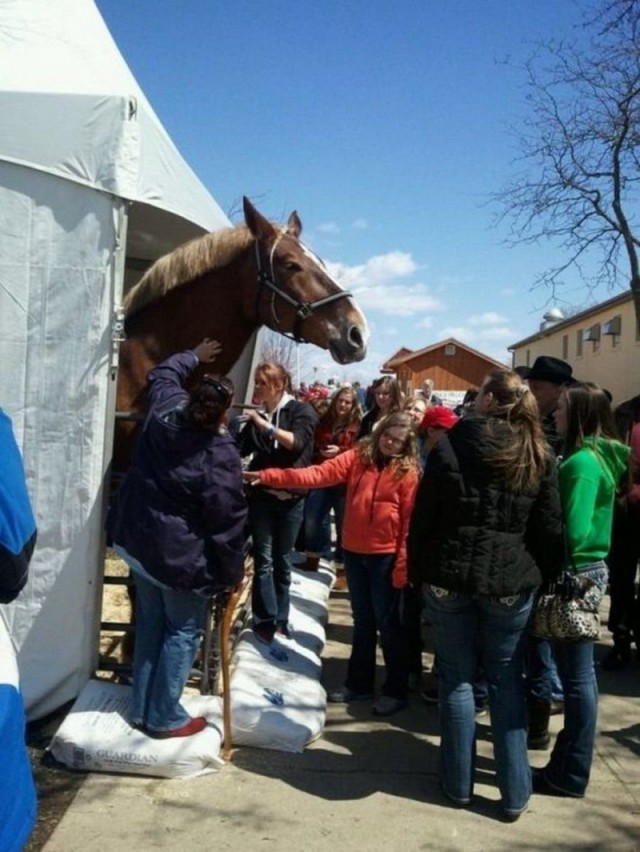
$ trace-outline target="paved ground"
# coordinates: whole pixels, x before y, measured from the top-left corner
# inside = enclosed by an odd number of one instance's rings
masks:
[[[479,754],[475,804],[468,810],[451,809],[437,790],[438,708],[427,707],[414,695],[408,708],[387,721],[373,719],[368,707],[329,706],[325,735],[299,755],[253,749],[236,749],[232,763],[215,775],[185,780],[159,780],[94,774],[87,778],[44,848],[45,852],[102,852],[106,850],[239,850],[326,850],[379,852],[425,850],[640,850],[640,663],[623,673],[600,673],[601,700],[599,733],[591,785],[585,801],[534,796],[529,811],[514,825],[499,821],[488,718],[479,719]],[[323,682],[333,687],[341,682],[350,639],[348,602],[345,594],[331,595],[329,622]],[[533,765],[545,763],[544,753],[530,753]],[[557,731],[562,717],[553,717],[552,730]],[[598,657],[607,649],[601,644]]]

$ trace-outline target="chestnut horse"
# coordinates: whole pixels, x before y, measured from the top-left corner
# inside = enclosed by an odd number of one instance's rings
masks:
[[[215,363],[215,372],[226,373],[233,366],[256,329],[263,325],[302,342],[308,342],[328,351],[340,365],[362,360],[366,354],[368,331],[366,321],[350,294],[342,290],[330,276],[319,259],[300,242],[301,222],[296,212],[292,212],[285,227],[272,224],[244,197],[245,225],[214,232],[188,242],[156,261],[126,296],[124,305],[126,338],[121,347],[117,402],[118,411],[134,415],[144,413],[146,376],[150,369],[173,353],[192,347],[206,337],[220,341],[223,350]],[[116,454],[123,460],[129,454],[120,452],[116,439]],[[119,429],[120,436],[129,429]]]

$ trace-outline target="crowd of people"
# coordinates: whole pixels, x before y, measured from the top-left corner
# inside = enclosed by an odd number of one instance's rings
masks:
[[[551,641],[533,636],[529,627],[540,591],[566,570],[591,581],[600,599],[610,588],[613,646],[602,665],[614,671],[631,663],[631,644],[640,642],[640,609],[635,582],[640,546],[636,528],[640,494],[640,396],[613,410],[608,392],[592,383],[576,380],[568,363],[543,355],[529,368],[492,370],[455,410],[443,404],[429,378],[408,398],[395,378],[383,375],[365,390],[357,384],[294,389],[284,365],[265,361],[254,369],[252,402],[232,416],[234,385],[227,376],[207,373],[189,389],[184,385],[197,366],[214,363],[221,347],[206,339],[189,351],[174,354],[148,374],[149,407],[128,473],[111,506],[107,526],[112,546],[128,565],[137,589],[132,724],[153,738],[188,737],[203,730],[206,719],[189,717],[180,701],[197,649],[210,596],[233,587],[243,578],[246,544],[250,537],[254,563],[250,624],[257,642],[267,645],[293,637],[288,612],[294,548],[304,551],[303,571],[316,572],[322,561],[334,569],[336,590],[349,593],[353,622],[351,651],[343,685],[328,691],[329,702],[372,702],[372,714],[387,717],[403,710],[410,690],[424,688],[422,668],[424,625],[432,629],[435,687],[424,698],[440,707],[440,783],[443,795],[460,808],[470,804],[474,792],[478,694],[489,711],[502,818],[513,822],[527,809],[531,793],[584,797],[588,785],[596,731],[598,698],[593,640]],[[530,749],[552,749],[546,767],[532,772],[527,754]],[[554,709],[564,713],[564,725],[551,748],[549,718]],[[24,582],[3,565],[3,580],[11,600]],[[35,526],[27,514],[24,560],[35,542]],[[376,657],[379,642],[384,660],[384,679],[377,694]]]

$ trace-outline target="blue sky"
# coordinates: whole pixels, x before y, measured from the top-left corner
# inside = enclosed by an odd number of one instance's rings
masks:
[[[267,215],[282,222],[296,208],[304,225],[303,239],[324,259],[342,283],[355,294],[372,327],[370,355],[360,366],[340,368],[327,356],[304,348],[304,364],[315,364],[317,377],[367,380],[377,375],[379,366],[401,346],[417,350],[451,335],[499,360],[508,360],[507,346],[538,329],[550,292],[530,289],[537,274],[559,261],[553,245],[506,247],[506,228],[492,228],[496,210],[488,200],[514,173],[518,149],[514,134],[527,111],[522,77],[503,60],[522,61],[532,53],[534,41],[571,36],[581,19],[581,5],[573,0],[448,0],[322,0],[274,0],[270,4],[251,0],[153,0],[98,0],[97,4],[124,57],[184,157],[232,220],[237,222],[244,193]],[[564,299],[574,307],[586,306],[589,296],[577,276],[566,275]]]

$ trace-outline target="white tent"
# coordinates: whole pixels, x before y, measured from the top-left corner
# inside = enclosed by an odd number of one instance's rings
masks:
[[[40,533],[29,584],[15,605],[0,608],[18,650],[24,695],[30,718],[40,717],[77,695],[95,667],[103,566],[102,540],[105,474],[110,459],[118,346],[111,338],[125,283],[136,280],[145,264],[190,238],[229,224],[227,218],[179,154],[129,70],[92,0],[2,0],[0,7],[0,364],[0,404],[12,418],[22,452]],[[252,352],[246,351],[235,380],[246,381]]]

